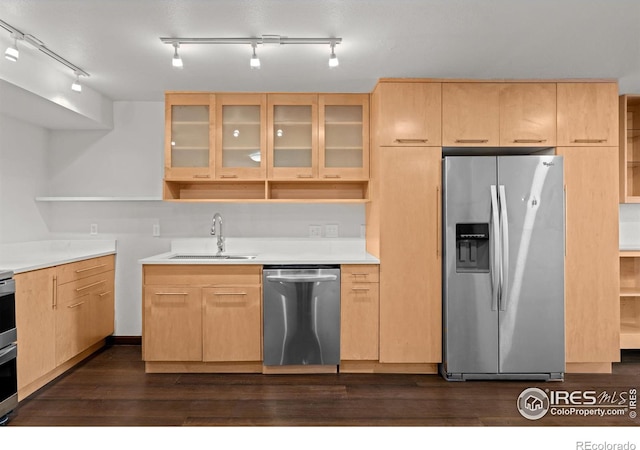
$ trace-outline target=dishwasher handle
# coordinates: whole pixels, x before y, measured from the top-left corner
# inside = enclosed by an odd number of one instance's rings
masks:
[[[267,275],[266,277],[267,281],[276,282],[298,283],[315,282],[324,282],[333,281],[337,280],[337,276],[332,274],[317,275],[309,274],[291,274],[287,275]]]

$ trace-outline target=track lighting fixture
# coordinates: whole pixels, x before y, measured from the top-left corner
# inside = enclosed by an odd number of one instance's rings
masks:
[[[14,36],[13,39],[14,39],[14,43],[6,49],[5,54],[5,58],[13,62],[17,62],[19,58],[19,51],[17,47],[17,37]]]
[[[260,68],[260,60],[257,55],[256,49],[258,45],[271,45],[300,44],[329,44],[331,47],[331,53],[329,61],[329,67],[338,67],[338,59],[335,53],[335,46],[342,42],[342,38],[292,38],[276,35],[263,35],[259,37],[223,38],[184,38],[161,37],[161,42],[174,46],[174,52],[172,64],[174,67],[181,68],[183,63],[178,54],[178,48],[180,45],[193,44],[250,44],[252,48],[252,55],[250,61],[250,67],[253,69]]]
[[[172,66],[176,68],[183,68],[183,62],[179,54],[178,53],[179,43],[175,43],[173,44],[174,48],[174,55],[172,61]]]
[[[254,42],[250,45],[252,45],[252,56],[250,60],[250,67],[253,69],[259,69],[260,67],[260,61],[256,54],[256,48],[257,44]]]
[[[78,73],[76,73],[76,78],[74,82],[72,83],[71,88],[74,92],[76,92],[80,93],[82,90],[82,86],[79,79],[80,74]]]
[[[7,23],[1,20],[0,21],[0,27],[10,32],[13,39],[14,43],[5,50],[5,58],[14,62],[18,61],[19,57],[19,51],[17,47],[17,41],[20,40],[26,42],[32,47],[36,49],[72,70],[76,77],[70,88],[76,92],[82,92],[82,86],[79,80],[79,76],[90,77],[88,73],[52,51],[44,45],[44,43],[32,35],[26,34]]]
[[[332,42],[330,45],[331,47],[331,52],[328,64],[330,68],[334,68],[338,66],[339,65],[339,61],[336,55],[334,50],[335,48],[335,43]]]

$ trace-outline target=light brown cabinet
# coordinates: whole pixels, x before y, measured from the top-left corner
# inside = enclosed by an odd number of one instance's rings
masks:
[[[620,265],[620,349],[640,349],[640,251],[621,251],[619,255]]]
[[[551,147],[556,145],[556,83],[503,83],[500,89],[500,146],[509,147]]]
[[[619,99],[619,121],[620,125],[619,136],[619,161],[620,167],[619,171],[620,177],[620,203],[640,203],[640,95],[622,95]]]
[[[557,146],[618,146],[618,88],[617,83],[609,82],[558,82],[557,87]]]
[[[236,371],[261,372],[261,266],[247,265],[144,265],[143,270],[144,301],[143,310],[143,357],[147,372],[203,371],[207,372]]]
[[[340,360],[359,361],[378,361],[379,321],[379,267],[375,265],[341,265],[341,321],[340,344]]]
[[[495,83],[443,83],[442,90],[442,145],[450,147],[470,146],[479,147],[500,146],[500,96],[501,84]]]
[[[98,347],[102,341],[114,332],[114,256],[110,255],[16,274],[16,318],[18,329],[18,387],[21,400],[81,360]]]
[[[372,132],[377,146],[414,146],[419,145],[440,146],[442,130],[442,84],[429,82],[380,82],[376,88],[372,100],[372,108],[371,115],[373,125]]]
[[[566,198],[565,312],[565,324],[567,372],[578,371],[611,371],[611,361],[619,361],[619,267],[618,234],[617,147],[563,147],[556,150],[564,159]]]
[[[441,237],[440,221],[441,167],[441,149],[437,147],[381,147],[378,153],[380,185],[384,187],[379,193],[380,285],[380,338],[379,359],[380,363],[436,363],[441,362]]]

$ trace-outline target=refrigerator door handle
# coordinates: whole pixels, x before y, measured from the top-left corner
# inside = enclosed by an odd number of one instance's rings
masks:
[[[505,311],[507,306],[509,285],[508,281],[509,271],[509,241],[508,218],[506,199],[506,194],[504,185],[500,185],[499,188],[500,212],[500,224],[501,246],[501,258],[500,283],[501,287],[500,304],[500,310]]]
[[[499,225],[499,220],[498,197],[496,185],[490,185],[491,195],[492,225],[492,234],[491,238],[493,242],[493,257],[491,263],[492,300],[491,310],[495,312],[498,308],[499,284],[498,276],[501,271],[500,264]]]

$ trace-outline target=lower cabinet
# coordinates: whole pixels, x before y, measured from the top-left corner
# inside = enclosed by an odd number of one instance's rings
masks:
[[[16,320],[18,332],[18,354],[17,363],[19,400],[23,399],[74,365],[102,345],[102,341],[114,332],[114,256],[110,255],[57,266],[16,274]]]
[[[249,265],[144,265],[143,270],[144,298],[143,313],[143,356],[147,372],[262,372],[261,280],[262,266]]]
[[[341,320],[340,357],[342,361],[379,361],[379,265],[341,265]]]

